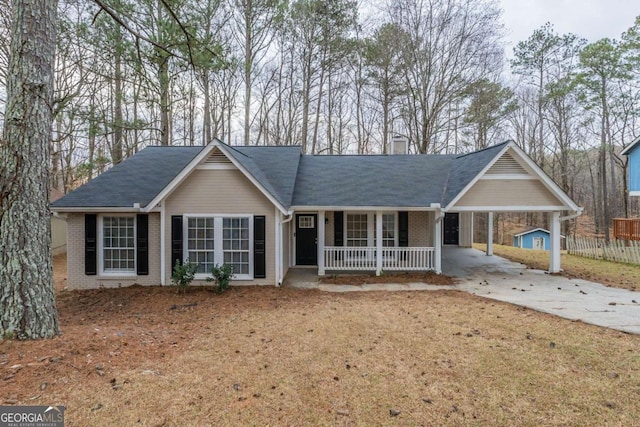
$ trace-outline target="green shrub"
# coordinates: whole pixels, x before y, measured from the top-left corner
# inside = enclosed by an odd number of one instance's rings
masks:
[[[198,264],[190,263],[187,258],[182,264],[178,259],[174,266],[171,280],[173,285],[178,287],[179,291],[183,294],[187,288],[193,280],[198,267]]]
[[[233,273],[233,269],[231,265],[224,264],[220,267],[217,263],[211,270],[212,277],[208,277],[206,280],[209,282],[215,282],[216,286],[215,289],[217,293],[221,293],[227,289],[228,289]]]

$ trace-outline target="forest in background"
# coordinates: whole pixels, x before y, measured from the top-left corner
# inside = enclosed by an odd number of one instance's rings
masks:
[[[51,185],[66,193],[148,145],[200,145],[216,137],[229,144],[300,145],[307,154],[383,154],[393,134],[408,139],[411,153],[464,153],[511,138],[575,200],[592,220],[591,232],[608,237],[612,218],[640,215],[639,203],[626,195],[627,159],[618,153],[640,134],[640,19],[636,18],[618,40],[604,39],[589,43],[576,34],[558,34],[551,23],[542,26],[507,54],[499,2],[488,0],[391,0],[387,2],[335,0],[232,0],[59,0],[53,134],[51,140]],[[0,116],[4,109],[11,12],[10,0],[0,0]],[[523,223],[541,222],[542,218],[522,217]]]

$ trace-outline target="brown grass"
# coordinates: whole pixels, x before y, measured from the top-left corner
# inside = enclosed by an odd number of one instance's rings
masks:
[[[597,260],[570,255],[563,252],[561,256],[561,266],[565,275],[604,284],[606,286],[633,290],[637,290],[640,285],[640,269],[637,265],[625,264],[602,260]],[[524,249],[494,244],[494,254],[526,265],[530,268],[545,270],[549,269],[549,251]],[[486,251],[486,244],[474,244],[475,249]]]
[[[147,426],[266,425],[291,426],[340,425],[634,425],[640,412],[640,337],[566,320],[455,291],[334,294],[303,290],[248,287],[234,288],[221,296],[197,287],[182,297],[171,288],[134,288],[57,293],[63,335],[52,340],[33,342],[0,341],[0,404],[62,404],[67,406],[67,426],[138,425]],[[391,417],[391,408],[401,412]]]

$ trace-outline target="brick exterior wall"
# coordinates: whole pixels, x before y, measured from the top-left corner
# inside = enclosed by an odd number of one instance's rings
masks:
[[[89,276],[85,275],[84,238],[84,213],[73,213],[68,215],[67,220],[67,285],[69,289],[88,289],[104,287],[109,288],[128,286],[136,284],[143,285],[160,285],[160,213],[149,213],[148,233],[149,245],[149,275],[141,276],[134,275],[128,276],[101,275],[99,271],[97,275]]]
[[[434,212],[409,211],[408,217],[409,227],[408,226],[409,234],[409,247],[431,247],[434,245],[433,240],[433,230]]]

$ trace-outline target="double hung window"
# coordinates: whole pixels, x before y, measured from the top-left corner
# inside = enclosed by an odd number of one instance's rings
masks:
[[[198,264],[197,273],[202,278],[210,275],[212,266],[226,264],[231,265],[235,279],[250,279],[253,273],[251,268],[252,252],[251,248],[252,234],[252,222],[250,216],[187,216],[186,225],[186,234],[185,256],[190,262]]]

